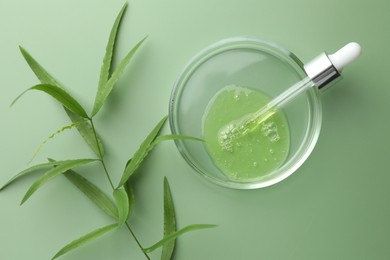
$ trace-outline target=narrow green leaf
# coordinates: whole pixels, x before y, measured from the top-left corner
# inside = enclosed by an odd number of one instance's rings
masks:
[[[153,143],[161,129],[167,119],[166,115],[155,127],[149,134],[135,153],[131,160],[127,165],[121,178],[119,186],[122,186],[126,182],[139,166],[143,160],[147,155],[151,149],[150,148],[152,143]]]
[[[145,253],[149,253],[153,251],[167,243],[175,239],[179,236],[191,231],[194,231],[202,229],[212,228],[217,227],[216,225],[208,224],[193,224],[195,225],[190,225],[183,228],[165,237],[164,238],[153,245],[149,247],[144,249]]]
[[[47,72],[26,50],[20,47],[21,52],[28,64],[34,73],[41,82],[43,84],[48,84],[57,86],[63,88],[54,78],[54,77]],[[83,124],[78,126],[77,128],[81,135],[97,156],[99,156],[98,146],[97,145],[90,125],[87,121]],[[65,110],[70,118],[72,122],[76,122],[81,121],[82,117],[64,107]],[[103,155],[103,148],[99,140],[99,146],[101,149]]]
[[[109,38],[106,48],[106,52],[104,57],[102,66],[101,68],[99,81],[98,88],[98,92],[101,92],[101,90],[109,79],[110,69],[112,61],[113,52],[116,40],[119,25],[120,25],[123,15],[124,12],[127,6],[127,1],[123,6],[118,15],[112,27]]]
[[[43,84],[48,84],[58,86],[60,86],[54,78],[37,62],[23,47],[19,46],[19,48],[22,54],[30,67],[34,73],[41,82]]]
[[[87,114],[81,105],[68,93],[63,89],[55,85],[43,84],[38,84],[28,89],[21,94],[12,102],[11,106],[25,93],[30,90],[37,90],[42,91],[48,94],[54,98],[58,101],[65,107],[76,114],[84,118],[88,118]]]
[[[164,230],[163,237],[167,237],[172,234],[176,231],[176,226],[175,213],[173,201],[171,192],[168,181],[166,177],[164,177]],[[161,256],[161,260],[170,260],[172,256],[174,250],[175,244],[175,239],[170,240],[172,241],[166,242],[163,246]]]
[[[202,139],[190,136],[182,135],[173,135],[172,134],[168,135],[158,136],[155,140],[152,145],[154,146],[155,145],[159,144],[161,142],[171,140],[191,140],[204,142],[204,140]]]
[[[110,78],[102,88],[98,90],[95,100],[95,101],[92,113],[92,117],[96,115],[97,113],[101,108],[108,96],[111,92],[114,86],[127,65],[130,61],[133,56],[144,41],[147,38],[145,37],[134,46],[126,56],[120,63]]]
[[[9,180],[9,181],[0,188],[0,192],[2,190],[15,181],[20,178],[27,174],[50,167],[52,167],[59,164],[61,164],[65,161],[59,161],[57,162],[52,162],[44,163],[33,166],[30,167],[20,172]]]
[[[85,245],[86,244],[94,240],[103,235],[116,228],[118,226],[115,222],[115,224],[108,225],[104,227],[95,230],[73,241],[64,247],[59,251],[58,251],[52,259],[52,260],[57,258],[73,250]]]
[[[118,222],[118,227],[122,227],[124,225],[128,218],[129,214],[129,200],[126,192],[124,188],[119,188],[114,190],[113,194],[117,204],[118,210],[118,217],[119,215]]]
[[[95,135],[90,123],[81,117],[76,114],[65,108],[65,110],[68,116],[72,122],[81,122],[79,121],[83,119],[82,124],[75,125],[78,131],[82,137],[91,149],[99,158],[104,156],[104,149],[101,141],[99,137],[95,137]]]
[[[85,178],[79,174],[72,170],[69,170],[64,173],[65,177],[83,193],[96,205],[103,211],[110,216],[117,220],[118,218],[118,211],[115,205],[111,200],[101,189]],[[55,162],[55,159],[47,159],[51,162]]]
[[[37,189],[38,189],[43,185],[55,177],[71,169],[97,160],[95,159],[78,159],[76,160],[70,160],[59,162],[55,162],[56,167],[49,170],[36,181],[34,182],[26,193],[21,202],[22,205]]]
[[[107,195],[99,188],[91,182],[79,174],[72,170],[68,170],[63,175],[83,193],[96,205],[103,211],[107,214],[115,219],[118,219],[118,210],[115,205]]]
[[[30,163],[36,156],[42,148],[49,140],[54,138],[57,135],[65,131],[66,130],[73,129],[71,128],[75,127],[85,122],[84,121],[82,118],[83,121],[81,121],[75,122],[69,125],[63,127],[52,134],[43,141],[37,149],[34,154],[31,160],[30,159]]]
[[[154,147],[156,145],[164,141],[178,139],[185,139],[199,141],[205,141],[199,138],[189,136],[181,135],[172,135],[156,136],[159,132],[167,117],[164,117],[148,136],[144,141],[139,148],[135,153],[132,159],[127,162],[125,170],[120,182],[119,186],[122,186],[138,168],[142,162],[148,154]]]
[[[124,187],[128,197],[129,203],[129,218],[132,214],[134,209],[135,201],[134,192],[130,179],[125,183]]]

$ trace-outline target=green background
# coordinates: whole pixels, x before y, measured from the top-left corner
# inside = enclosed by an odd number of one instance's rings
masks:
[[[117,184],[125,163],[157,121],[167,114],[169,97],[173,83],[186,63],[193,55],[213,42],[232,36],[251,35],[275,42],[294,52],[303,61],[308,61],[325,49],[331,53],[350,41],[358,41],[363,47],[363,56],[344,71],[344,79],[334,88],[323,95],[323,124],[320,137],[312,154],[297,172],[279,184],[267,188],[249,191],[233,190],[217,186],[202,179],[183,160],[172,141],[157,146],[136,177],[136,211],[130,222],[143,245],[151,245],[162,237],[163,211],[163,177],[167,176],[170,182],[176,208],[178,227],[196,223],[216,223],[218,228],[186,234],[178,239],[175,259],[386,259],[390,258],[389,236],[390,232],[389,139],[390,126],[388,112],[390,92],[389,81],[390,5],[388,0],[330,0],[326,1],[312,0],[281,1],[253,0],[232,1],[214,0],[180,1],[134,0],[129,2],[118,39],[116,62],[142,37],[149,35],[147,41],[125,72],[95,123],[106,146],[108,166]],[[1,184],[26,167],[35,150],[45,138],[70,122],[61,107],[46,94],[35,92],[28,93],[14,107],[8,108],[11,101],[24,90],[38,82],[19,53],[18,45],[22,45],[46,68],[90,111],[93,104],[101,63],[110,28],[124,0],[72,0],[64,1],[42,0],[0,0],[0,122]],[[102,213],[62,176],[45,185],[20,208],[20,200],[37,175],[31,175],[0,193],[0,259],[48,259],[68,242],[94,229],[111,223],[111,219]],[[65,256],[60,259],[145,259],[127,231],[123,229],[112,232],[91,244]],[[67,131],[47,143],[31,164],[43,162],[48,158],[65,159],[88,157],[93,155],[75,131]],[[99,165],[95,164],[78,170],[105,190],[110,191]],[[160,251],[151,254],[152,259],[159,259]],[[163,133],[170,133],[166,125]]]

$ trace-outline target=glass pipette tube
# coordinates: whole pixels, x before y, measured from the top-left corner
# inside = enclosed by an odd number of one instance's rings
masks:
[[[317,88],[322,90],[325,86],[329,86],[335,79],[339,78],[341,70],[357,58],[361,52],[361,48],[359,44],[353,42],[346,45],[335,53],[329,56],[324,52],[309,62],[304,67],[305,71],[308,76],[293,85],[268,103],[256,112],[245,115],[238,119],[231,122],[219,130],[218,137],[219,143],[223,146],[229,146],[234,139],[238,137],[246,134],[254,130],[263,122],[269,118],[280,108],[296,98],[300,94],[310,88],[316,86]]]

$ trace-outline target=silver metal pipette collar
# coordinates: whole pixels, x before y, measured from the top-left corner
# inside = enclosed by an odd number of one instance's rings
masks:
[[[324,87],[330,85],[330,83],[341,76],[340,72],[336,69],[326,53],[322,53],[316,57],[312,60],[304,65],[304,69],[309,78],[311,79],[318,89],[323,90]]]

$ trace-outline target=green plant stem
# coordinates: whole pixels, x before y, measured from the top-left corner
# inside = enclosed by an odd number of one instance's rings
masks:
[[[127,221],[126,220],[125,224],[127,228],[132,235],[138,245],[141,249],[144,254],[148,260],[150,260],[149,256],[148,255],[145,251],[144,249],[135,235]]]
[[[100,159],[102,160],[100,160],[104,169],[104,171],[106,175],[108,180],[109,180],[110,185],[114,191],[114,189],[115,189],[109,174],[103,158]],[[100,151],[100,148],[99,149]]]
[[[99,158],[101,162],[106,176],[113,190],[115,189],[113,183],[111,179],[104,161],[103,156],[99,143],[96,130],[93,121],[91,117],[89,120],[91,124],[92,129],[94,134],[95,140],[98,148],[99,154]]]
[[[97,145],[99,153],[99,157],[100,161],[101,162],[106,176],[109,182],[112,189],[113,190],[115,190],[115,188],[112,181],[106,166],[101,149],[99,145],[99,143],[96,130],[93,122],[92,118],[89,118],[94,135]],[[150,258],[139,241],[135,234],[132,230],[130,226],[126,220],[125,225],[141,250],[144,254],[147,259],[150,260]]]

